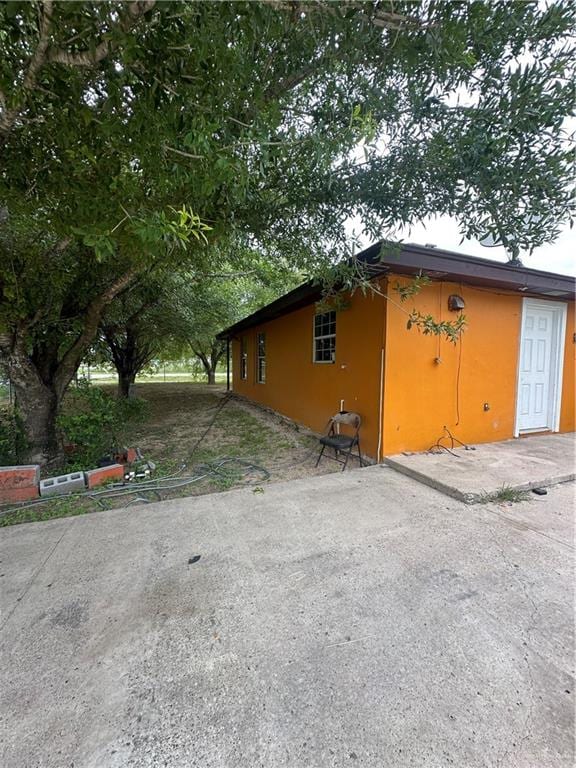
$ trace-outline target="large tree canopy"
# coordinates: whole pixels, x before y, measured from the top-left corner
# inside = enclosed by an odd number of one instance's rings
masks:
[[[356,208],[377,232],[443,210],[460,217],[467,233],[481,234],[496,226],[513,242],[529,247],[545,240],[568,206],[569,153],[560,125],[574,105],[570,40],[576,15],[573,3],[499,2],[325,2],[197,3],[144,1],[140,2],[56,3],[6,3],[1,7],[0,122],[3,165],[0,192],[10,212],[37,216],[62,236],[80,235],[103,256],[117,247],[132,251],[155,245],[168,206],[187,204],[201,219],[227,228],[234,225],[272,245],[339,239],[344,218]]]
[[[185,273],[172,279],[169,287],[170,299],[170,312],[165,318],[170,328],[172,352],[178,357],[192,353],[201,363],[209,384],[215,384],[217,367],[226,354],[226,342],[217,338],[217,334],[223,329],[270,302],[302,282],[302,276],[290,270],[281,262],[268,263],[253,252],[251,261],[246,253],[246,265],[252,268],[239,274],[227,268],[222,261],[224,271],[199,283]]]
[[[109,306],[101,319],[97,341],[91,353],[95,352],[97,361],[112,364],[118,373],[118,396],[127,397],[137,375],[154,359],[175,359],[196,357],[203,367],[209,384],[214,384],[216,371],[226,352],[226,343],[216,338],[219,331],[276,298],[302,281],[302,276],[289,270],[282,262],[267,263],[257,252],[242,254],[245,271],[239,272],[228,264],[225,253],[219,252],[211,254],[212,261],[217,264],[217,272],[204,274],[200,277],[196,273],[183,271],[175,273],[167,268],[143,275]]]
[[[0,264],[0,351],[15,385],[35,457],[54,453],[53,415],[82,355],[92,341],[103,309],[142,272],[167,264],[199,275],[213,269],[203,237],[240,255],[256,244],[269,259],[288,258],[293,265],[308,270],[349,252],[344,222],[357,212],[371,236],[391,235],[395,227],[443,211],[459,219],[464,234],[479,236],[492,231],[505,241],[511,253],[538,245],[555,235],[560,220],[570,217],[571,158],[562,126],[574,103],[569,36],[574,34],[574,3],[500,2],[220,2],[44,2],[5,2],[0,7],[0,206],[2,260]]]
[[[150,277],[141,280],[123,293],[109,305],[100,322],[98,337],[92,352],[98,362],[111,364],[116,370],[118,377],[118,397],[128,397],[130,393],[130,385],[134,384],[137,375],[158,355],[171,338],[173,299],[170,281],[161,274],[158,278]]]

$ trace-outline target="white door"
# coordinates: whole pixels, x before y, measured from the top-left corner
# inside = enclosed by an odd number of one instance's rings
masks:
[[[516,433],[543,430],[557,430],[560,408],[562,361],[564,344],[566,305],[559,302],[550,302],[525,298],[523,306],[519,367]]]

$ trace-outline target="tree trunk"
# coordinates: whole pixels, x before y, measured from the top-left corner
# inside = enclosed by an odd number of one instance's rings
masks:
[[[2,350],[2,361],[10,379],[15,395],[15,406],[23,425],[27,446],[22,456],[18,457],[20,462],[25,463],[46,465],[59,464],[64,458],[63,448],[57,427],[57,420],[64,394],[77,369],[79,363],[73,368],[70,360],[68,367],[64,370],[57,360],[57,348],[47,344],[41,355],[37,347],[34,355],[28,354],[27,335],[23,334],[15,339],[11,349],[1,344]]]
[[[216,367],[217,363],[213,363],[215,362],[207,356],[200,352],[200,353],[196,352],[197,356],[200,360],[204,369],[205,373],[207,377],[207,381],[209,385],[216,385]]]
[[[118,390],[117,390],[119,398],[128,398],[130,395],[130,385],[134,384],[136,376],[136,373],[132,372],[133,371],[118,370]]]
[[[216,385],[216,372],[218,364],[224,353],[225,347],[222,343],[218,342],[212,345],[209,352],[204,352],[198,343],[191,342],[191,346],[194,353],[201,362],[207,376],[208,384],[211,385]]]
[[[38,311],[34,317],[17,324],[11,331],[0,329],[0,361],[7,372],[15,393],[15,402],[24,426],[28,447],[22,460],[29,463],[50,464],[59,462],[64,456],[56,424],[64,394],[75,375],[82,359],[96,335],[100,319],[105,308],[121,291],[127,288],[138,274],[134,269],[120,276],[86,306],[83,313],[83,326],[60,360],[58,345],[47,343],[33,345],[29,330],[39,323],[42,316]]]
[[[135,315],[122,324],[101,327],[109,350],[110,356],[118,375],[118,388],[117,392],[119,398],[128,398],[130,394],[130,385],[134,383],[137,375],[151,359],[154,349],[153,343],[148,340],[147,336],[142,337],[139,321],[139,315]]]
[[[18,459],[25,463],[46,465],[45,464],[58,462],[63,456],[62,447],[59,439],[56,422],[59,411],[60,401],[54,387],[48,386],[32,377],[26,382],[26,376],[19,376],[17,380],[11,378],[15,394],[15,403],[24,428],[27,444],[25,454]]]

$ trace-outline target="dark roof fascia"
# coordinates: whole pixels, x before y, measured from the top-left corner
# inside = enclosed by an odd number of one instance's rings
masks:
[[[576,293],[576,283],[573,277],[544,271],[521,267],[435,248],[409,244],[403,245],[398,253],[382,251],[382,243],[376,243],[358,254],[356,258],[367,265],[373,278],[389,274],[414,275],[421,271],[433,279],[479,286],[490,289],[499,289],[560,300],[574,300]],[[230,338],[252,327],[297,310],[320,299],[322,290],[320,282],[308,281],[300,286],[218,334],[221,339]]]
[[[573,277],[492,260],[435,248],[409,244],[402,247],[399,256],[385,255],[379,263],[385,273],[414,274],[421,270],[433,279],[443,279],[454,282],[461,282],[477,285],[491,284],[495,287],[539,293],[546,296],[551,291],[558,291],[565,298],[574,299],[576,294],[576,282]],[[375,246],[359,254],[358,258],[373,264],[374,255],[369,253]]]

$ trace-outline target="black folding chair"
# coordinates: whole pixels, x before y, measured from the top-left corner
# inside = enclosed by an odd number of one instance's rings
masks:
[[[361,454],[359,436],[361,417],[355,412],[339,412],[329,420],[326,434],[320,438],[321,449],[315,466],[318,466],[327,447],[334,449],[334,456],[326,455],[325,457],[342,464],[344,471],[351,456],[357,457],[352,452],[356,447],[360,468],[364,466]]]

